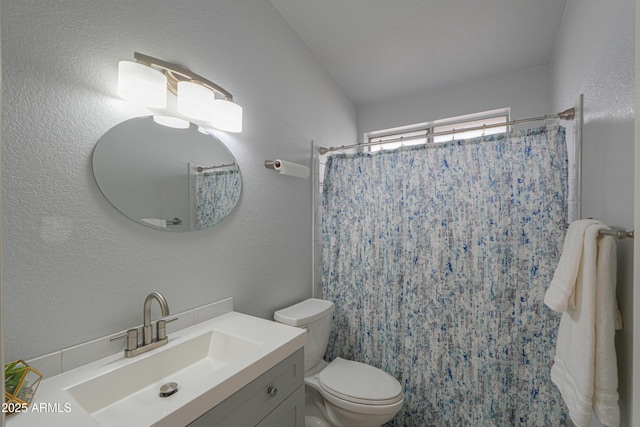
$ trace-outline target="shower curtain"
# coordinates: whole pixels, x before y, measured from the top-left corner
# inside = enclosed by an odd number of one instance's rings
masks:
[[[207,228],[217,223],[227,216],[234,208],[238,200],[241,187],[241,182],[239,170],[235,169],[199,173],[195,173],[196,180],[195,185],[195,223],[197,229]]]
[[[543,296],[561,252],[566,224],[567,160],[564,128],[555,125],[516,133],[495,135],[469,140],[402,148],[387,152],[332,155],[327,159],[323,192],[322,233],[323,246],[322,297],[335,303],[334,325],[327,354],[328,361],[340,356],[379,367],[397,378],[405,391],[405,405],[391,423],[395,426],[565,426],[567,419],[561,397],[549,378],[559,317],[543,305]]]

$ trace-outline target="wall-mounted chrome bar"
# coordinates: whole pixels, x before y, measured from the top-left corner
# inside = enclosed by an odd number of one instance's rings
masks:
[[[280,163],[278,160],[272,161],[274,160],[265,160],[265,167],[269,169],[276,170],[280,167]]]
[[[619,239],[630,238],[634,238],[634,230],[626,231],[628,230],[612,230],[603,229],[599,230],[599,235],[604,235],[611,236],[615,237]],[[570,224],[565,224],[565,227],[568,228]]]
[[[431,137],[455,134],[470,131],[483,130],[496,127],[509,126],[528,122],[541,121],[552,119],[573,120],[575,115],[575,108],[571,108],[554,115],[548,115],[532,118],[515,120],[507,122],[484,125],[459,129],[453,129],[446,131],[425,134],[415,136],[390,139],[382,141],[376,141],[366,142],[344,146],[336,147],[319,147],[319,153],[323,155],[331,151],[375,145],[379,145],[381,142],[386,143],[400,142],[418,139],[424,139],[426,136]]]
[[[634,232],[633,230],[629,231],[623,230],[601,230],[600,229],[599,234],[604,235],[613,236],[619,239],[630,238],[634,238]]]
[[[196,168],[197,172],[202,172],[206,170],[219,169],[227,167],[231,167],[236,165],[235,161],[234,163],[227,164],[217,165],[206,167],[199,166]]]

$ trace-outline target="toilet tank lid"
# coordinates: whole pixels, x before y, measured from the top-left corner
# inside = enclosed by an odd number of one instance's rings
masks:
[[[278,322],[293,326],[299,326],[306,325],[312,322],[332,313],[334,308],[333,302],[325,300],[311,298],[298,303],[289,307],[284,308],[275,312],[274,315],[274,319]]]

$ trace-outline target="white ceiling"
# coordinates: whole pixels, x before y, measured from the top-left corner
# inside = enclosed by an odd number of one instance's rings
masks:
[[[360,106],[410,94],[550,64],[557,36],[567,0],[270,0],[356,104]]]

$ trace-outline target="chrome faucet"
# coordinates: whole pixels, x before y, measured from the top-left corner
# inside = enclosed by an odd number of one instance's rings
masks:
[[[151,322],[151,304],[154,298],[157,300],[160,306],[163,317],[169,315],[169,309],[166,300],[162,294],[155,292],[148,294],[145,300],[144,305],[144,310],[143,317],[144,321],[143,328],[143,345],[150,345],[153,341],[153,336]]]
[[[127,345],[124,351],[125,357],[130,358],[141,354],[164,345],[169,341],[166,335],[166,324],[178,319],[177,317],[167,320],[161,319],[156,322],[156,340],[153,339],[153,335],[151,321],[151,306],[153,299],[157,300],[160,306],[163,318],[170,314],[168,304],[163,295],[154,291],[148,295],[145,300],[143,310],[143,322],[142,332],[143,338],[142,343],[138,343],[138,328],[129,329],[126,333],[111,338],[110,341],[127,338]]]

